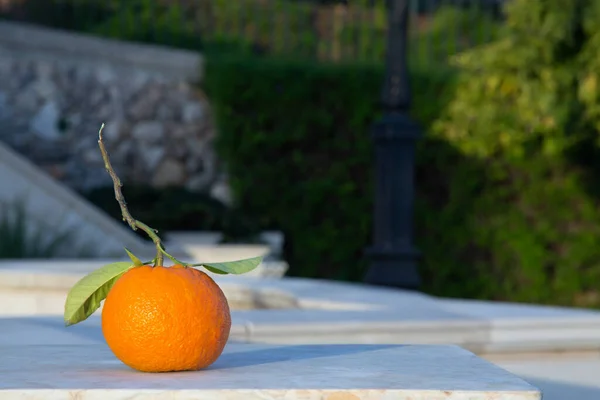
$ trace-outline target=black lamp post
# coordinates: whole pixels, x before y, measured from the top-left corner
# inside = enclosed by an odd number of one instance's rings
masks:
[[[373,245],[365,251],[371,265],[365,277],[365,283],[415,290],[421,285],[417,265],[419,253],[413,245],[414,185],[415,143],[420,134],[420,129],[409,117],[410,95],[407,62],[407,32],[408,28],[409,0],[388,0],[388,32],[386,62],[386,76],[383,88],[382,98],[384,117],[373,125],[372,132],[375,149],[375,193],[373,239]]]

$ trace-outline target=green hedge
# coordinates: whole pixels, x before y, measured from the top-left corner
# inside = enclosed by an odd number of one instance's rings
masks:
[[[259,220],[263,227],[283,229],[288,239],[287,255],[293,275],[353,280],[360,280],[364,272],[363,248],[370,242],[372,204],[372,150],[369,127],[378,116],[382,69],[377,65],[320,65],[298,62],[229,59],[225,60],[208,60],[205,89],[215,108],[220,132],[218,149],[228,165],[239,208]],[[434,119],[448,96],[451,80],[448,74],[413,73],[416,100],[415,117],[424,122]]]
[[[461,125],[478,122],[478,103],[490,108],[492,101],[462,93],[468,86],[468,76],[457,81],[451,72],[413,68],[411,76],[414,98],[413,115],[424,127],[425,135],[418,145],[417,158],[416,241],[424,256],[420,267],[425,290],[433,294],[446,296],[592,306],[600,303],[594,293],[600,274],[600,249],[594,242],[600,233],[600,218],[593,195],[582,185],[578,168],[563,158],[538,156],[516,159],[509,156],[495,160],[469,153],[456,139]],[[220,131],[219,151],[231,171],[233,189],[242,212],[257,219],[263,227],[283,229],[288,239],[286,256],[291,265],[290,275],[360,281],[366,269],[362,251],[370,241],[372,202],[372,150],[369,127],[379,114],[378,97],[383,76],[380,67],[367,65],[320,65],[281,61],[210,59],[204,86],[215,108]],[[503,104],[504,109],[517,114],[521,111],[515,105]],[[467,115],[471,122],[460,120]]]
[[[471,211],[473,216],[468,222],[473,225],[473,246],[488,251],[486,257],[474,257],[469,264],[487,273],[497,286],[488,288],[486,295],[519,300],[566,304],[600,305],[600,249],[597,244],[600,233],[600,219],[598,174],[600,170],[598,136],[600,129],[600,98],[598,89],[600,58],[597,51],[600,37],[600,2],[593,0],[513,0],[507,6],[507,26],[501,37],[489,45],[462,54],[455,60],[462,72],[455,97],[435,126],[434,135],[449,142],[463,154],[486,165],[486,182]]]

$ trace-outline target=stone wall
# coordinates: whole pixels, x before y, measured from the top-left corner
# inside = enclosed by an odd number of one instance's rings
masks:
[[[111,184],[104,169],[97,145],[97,132],[102,122],[106,122],[105,141],[115,168],[125,183],[148,184],[156,187],[183,186],[195,191],[211,193],[215,197],[227,200],[227,189],[213,149],[215,130],[208,101],[196,85],[202,77],[202,57],[195,53],[115,41],[3,22],[0,26],[0,139],[60,181],[78,191]]]

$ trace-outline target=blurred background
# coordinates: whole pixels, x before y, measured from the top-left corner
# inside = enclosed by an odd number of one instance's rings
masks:
[[[281,256],[289,265],[286,275],[361,282],[369,265],[363,254],[371,239],[375,175],[371,126],[383,113],[380,98],[383,85],[388,24],[384,0],[332,1],[286,0],[1,0],[1,20],[130,42],[156,45],[202,55],[202,76],[168,90],[161,80],[115,95],[125,85],[106,77],[90,81],[85,68],[47,69],[27,60],[3,63],[0,103],[0,140],[118,221],[121,216],[95,146],[95,136],[100,122],[107,121],[107,144],[125,184],[125,194],[133,215],[161,231],[216,232],[220,243],[262,243],[265,231],[280,234]],[[590,307],[600,306],[599,187],[597,183],[599,110],[598,91],[600,21],[596,1],[478,0],[413,0],[409,1],[408,58],[412,116],[424,133],[416,143],[414,224],[416,248],[423,254],[418,264],[422,291],[440,296]],[[0,258],[53,257],[54,246],[32,249],[19,236],[25,222],[5,219],[0,234],[7,245]],[[7,202],[5,215],[21,215]],[[28,43],[30,53],[44,44]],[[6,34],[0,42],[14,40]]]
[[[541,386],[548,400],[598,400],[600,360],[600,183],[600,0],[587,0],[45,0],[0,0],[0,317],[2,345],[103,343],[98,316],[67,332],[61,318],[68,289],[84,275],[109,261],[126,258],[123,245],[141,258],[153,258],[152,242],[125,225],[97,146],[98,129],[105,122],[104,139],[132,215],[160,232],[171,254],[193,262],[222,261],[267,254],[265,260],[250,277],[217,277],[233,310],[233,341],[268,343],[439,343],[460,345]],[[390,290],[360,283],[394,286]]]
[[[48,1],[34,0],[3,0],[2,5],[2,16],[7,19],[102,36],[201,51],[208,56],[220,56],[224,54],[274,56],[319,63],[348,61],[355,62],[381,63],[385,53],[387,22],[386,2],[382,0],[359,0],[350,2],[333,0],[248,0],[234,2],[217,0],[163,1],[159,0],[109,1],[83,0]],[[502,20],[501,4],[504,0],[409,0],[412,61],[430,65],[442,62],[457,52],[489,41],[494,38]]]

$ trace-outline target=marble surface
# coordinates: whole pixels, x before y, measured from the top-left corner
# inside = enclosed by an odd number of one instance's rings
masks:
[[[534,387],[521,379],[459,347],[453,346],[404,345],[315,345],[283,346],[230,343],[218,362],[204,371],[160,374],[138,373],[121,364],[104,344],[80,345],[37,345],[0,346],[0,399],[5,400],[57,400],[67,399],[90,400],[153,400],[158,399],[233,400],[541,400],[541,393]]]
[[[356,284],[295,278],[271,279],[260,279],[241,276],[215,276],[216,280],[233,301],[236,293],[264,293],[264,298],[281,300],[270,309],[236,310],[232,313],[233,323],[233,340],[256,343],[299,344],[351,343],[374,344],[455,344],[481,355],[530,352],[599,351],[600,347],[600,312],[559,307],[437,298],[423,294]],[[97,266],[86,262],[64,264],[28,261],[17,263],[10,261],[0,261],[0,317],[17,317],[62,316],[67,291],[77,280]]]
[[[524,378],[535,386],[542,389],[544,396],[544,400],[600,400],[600,354],[594,355],[564,355],[559,358],[534,358],[534,357],[509,360],[491,360],[496,364]]]

